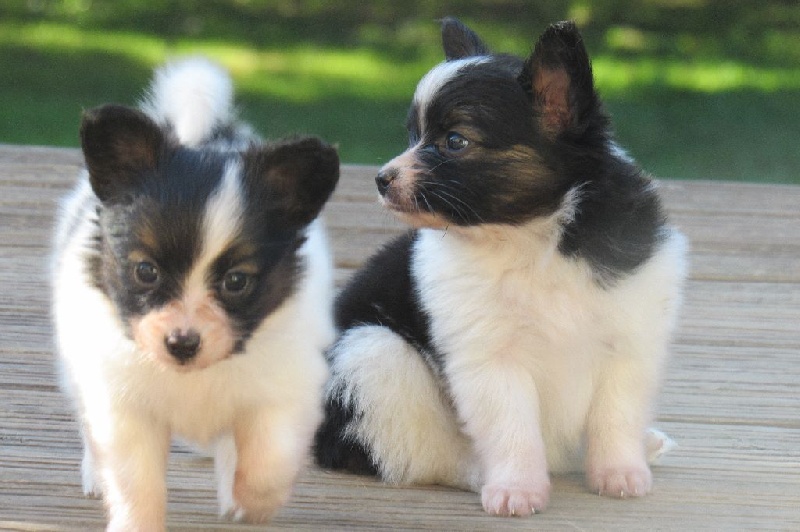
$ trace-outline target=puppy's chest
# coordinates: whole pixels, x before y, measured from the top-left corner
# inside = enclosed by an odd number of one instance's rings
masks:
[[[461,253],[449,253],[446,261],[451,268],[444,268],[440,258],[421,258],[418,279],[422,303],[431,318],[432,335],[437,346],[447,352],[475,351],[480,352],[528,353],[539,358],[558,358],[562,353],[576,354],[592,351],[592,347],[609,335],[608,316],[613,310],[604,291],[594,284],[584,267],[556,253],[550,254],[527,255],[517,250],[507,250],[507,257],[500,254],[474,257]]]

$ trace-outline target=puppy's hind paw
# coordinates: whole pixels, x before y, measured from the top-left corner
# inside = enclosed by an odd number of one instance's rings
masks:
[[[649,469],[645,466],[641,468],[632,467],[628,468],[612,468],[588,472],[587,478],[590,490],[600,495],[615,498],[641,497],[647,495],[652,489],[652,475]]]
[[[660,430],[651,427],[646,430],[644,439],[648,464],[656,464],[662,456],[677,447],[677,443],[671,438]]]
[[[82,472],[82,489],[85,496],[95,498],[101,498],[103,493],[102,487],[96,478],[93,470],[88,471],[84,468]]]
[[[549,501],[550,485],[549,480],[539,485],[522,485],[518,484],[506,485],[493,484],[484,486],[482,490],[482,501],[484,510],[490,515],[503,516],[518,516],[522,517],[532,515],[545,509]]]

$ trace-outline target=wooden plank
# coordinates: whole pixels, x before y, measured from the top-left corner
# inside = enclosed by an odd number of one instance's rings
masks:
[[[665,181],[660,183],[672,221],[692,239],[691,276],[658,411],[658,425],[678,440],[679,446],[655,469],[656,493],[640,501],[614,501],[585,492],[580,474],[556,477],[550,509],[532,519],[496,519],[481,512],[478,495],[440,487],[391,487],[371,479],[309,469],[301,479],[290,502],[271,523],[270,529],[341,530],[515,530],[519,529],[788,530],[800,530],[800,336],[800,218],[800,187],[701,182]],[[49,240],[58,198],[71,186],[82,163],[78,150],[0,145],[0,529],[31,530],[99,529],[105,524],[101,502],[80,495],[80,442],[70,406],[58,389],[53,363],[47,275]],[[378,206],[373,181],[376,167],[344,166],[340,185],[325,213],[337,263],[337,280],[341,285],[378,246],[406,229]],[[217,518],[211,460],[175,444],[168,473],[170,530],[252,530],[264,528],[228,523]]]

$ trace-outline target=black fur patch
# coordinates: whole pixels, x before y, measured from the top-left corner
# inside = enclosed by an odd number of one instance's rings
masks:
[[[202,247],[202,225],[207,199],[220,182],[225,160],[220,154],[210,154],[178,147],[162,155],[158,166],[139,175],[138,182],[125,185],[124,197],[116,195],[99,209],[99,222],[96,255],[90,259],[90,272],[100,273],[94,282],[114,303],[124,321],[135,316],[142,316],[181,296],[183,283]],[[133,270],[136,264],[131,258],[146,259],[158,267],[161,279],[157,287],[151,288],[138,286],[133,277]]]
[[[442,373],[442,360],[432,348],[429,318],[418,302],[417,295],[410,269],[415,232],[410,232],[389,243],[365,265],[337,298],[335,309],[336,325],[340,331],[364,325],[374,325],[386,327],[400,336],[420,353],[435,373]],[[345,469],[355,473],[370,474],[377,473],[369,450],[346,434],[347,428],[359,414],[355,405],[345,404],[342,398],[336,395],[327,398],[325,420],[317,433],[314,450],[317,461],[321,466],[334,469]]]
[[[429,318],[420,305],[410,270],[413,243],[416,237],[416,232],[410,232],[389,243],[369,260],[339,295],[335,305],[335,317],[337,329],[344,330],[362,325],[379,325],[389,328],[421,352],[432,352]]]
[[[334,470],[343,470],[362,475],[378,475],[378,469],[369,451],[360,443],[347,434],[347,427],[351,426],[357,415],[352,404],[344,404],[341,396],[332,396],[327,399],[324,409],[324,419],[316,433],[312,451],[316,462],[319,466]]]

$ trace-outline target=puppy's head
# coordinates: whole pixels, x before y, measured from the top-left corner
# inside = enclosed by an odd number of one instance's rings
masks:
[[[559,208],[567,191],[571,188],[594,151],[607,152],[608,123],[594,91],[591,68],[581,37],[572,23],[561,23],[550,26],[538,41],[532,54],[525,60],[507,55],[493,55],[477,35],[455,19],[445,19],[441,28],[446,61],[433,68],[418,84],[408,115],[409,148],[386,164],[375,179],[384,205],[412,225],[438,227],[454,224],[468,226],[486,223],[519,224],[538,216],[550,214]]]
[[[298,253],[308,224],[316,218],[338,181],[338,156],[333,148],[314,138],[301,138],[272,145],[256,145],[243,152],[203,151],[179,146],[168,133],[139,111],[121,106],[104,106],[85,113],[81,129],[82,146],[92,188],[99,201],[96,242],[87,255],[88,273],[93,283],[111,299],[127,332],[146,356],[167,366],[185,370],[203,368],[245,350],[248,338],[270,314],[291,296],[304,272]]]

